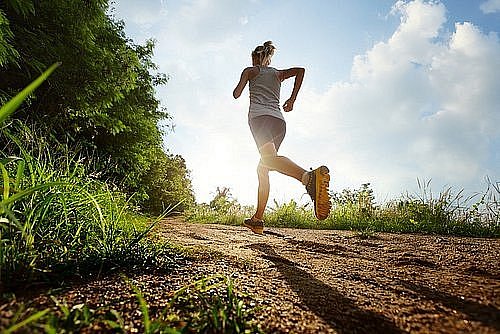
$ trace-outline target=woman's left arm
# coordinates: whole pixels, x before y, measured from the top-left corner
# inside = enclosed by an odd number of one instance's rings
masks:
[[[278,77],[280,81],[286,80],[291,77],[295,77],[293,90],[290,98],[285,102],[282,109],[286,112],[293,110],[293,106],[296,99],[298,93],[302,84],[305,72],[305,69],[300,67],[295,67],[290,69],[282,70],[278,71]]]

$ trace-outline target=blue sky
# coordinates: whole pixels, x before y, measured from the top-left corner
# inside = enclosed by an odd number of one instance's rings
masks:
[[[236,101],[231,95],[242,69],[250,64],[250,51],[266,40],[271,40],[278,47],[271,65],[280,68],[302,66],[306,68],[306,76],[293,111],[287,114],[287,136],[280,151],[305,168],[326,164],[332,172],[331,190],[338,191],[347,188],[357,188],[363,183],[371,183],[380,202],[417,190],[417,179],[432,180],[432,189],[437,192],[449,187],[471,193],[485,189],[485,177],[500,181],[500,16],[500,0],[409,1],[367,0],[336,1],[193,0],[189,1],[149,0],[145,1],[121,0],[113,5],[112,15],[126,23],[126,34],[138,44],[151,37],[156,40],[155,61],[170,78],[168,85],[157,89],[157,95],[173,117],[176,131],[165,136],[165,147],[187,159],[198,202],[209,202],[218,186],[229,186],[233,195],[243,204],[253,204],[256,197],[257,180],[255,170],[259,157],[247,125],[248,90]],[[270,198],[282,202],[292,199],[305,203],[304,189],[298,182],[278,174],[272,174]],[[293,82],[285,82],[282,91],[282,100],[288,98]]]

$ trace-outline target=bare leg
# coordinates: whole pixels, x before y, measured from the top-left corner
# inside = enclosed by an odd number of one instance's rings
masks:
[[[253,218],[262,220],[268,199],[270,187],[269,180],[269,171],[274,170],[286,175],[294,178],[301,182],[305,170],[287,158],[282,156],[278,156],[273,142],[269,142],[262,146],[260,150],[261,158],[257,169],[259,182],[258,193],[258,202],[256,212],[253,217]]]
[[[261,160],[261,164],[268,168],[270,170],[274,170],[279,172],[283,174],[294,178],[301,182],[302,182],[302,176],[306,170],[301,167],[297,165],[292,161],[286,157],[282,156],[278,156],[275,148],[274,143],[270,142],[265,144],[260,148]]]
[[[259,162],[257,169],[259,183],[258,190],[258,200],[256,212],[254,215],[254,218],[262,220],[268,199],[269,195],[270,188],[269,177],[269,169],[265,167]]]

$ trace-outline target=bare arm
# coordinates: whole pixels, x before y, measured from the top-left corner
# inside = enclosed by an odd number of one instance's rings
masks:
[[[257,73],[258,75],[258,69],[255,67],[247,67],[242,71],[239,82],[233,91],[233,97],[236,99],[240,97],[248,81],[253,78]]]
[[[285,70],[279,71],[278,76],[281,81],[285,80],[292,77],[295,77],[294,85],[291,96],[283,105],[283,110],[286,112],[293,110],[293,105],[295,101],[302,84],[305,72],[305,69],[300,67],[295,67]]]

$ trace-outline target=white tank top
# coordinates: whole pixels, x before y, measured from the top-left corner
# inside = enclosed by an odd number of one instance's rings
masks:
[[[279,106],[280,100],[280,93],[281,83],[278,77],[278,70],[271,67],[263,67],[259,66],[259,74],[254,78],[249,81],[250,103],[248,117],[250,119],[260,116],[269,115],[284,120],[284,118]]]

